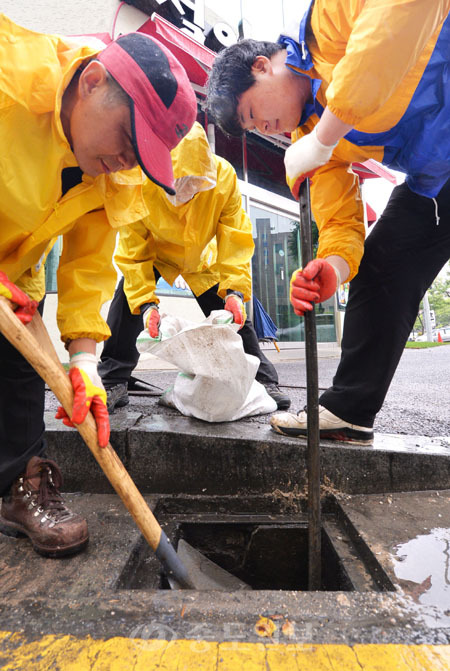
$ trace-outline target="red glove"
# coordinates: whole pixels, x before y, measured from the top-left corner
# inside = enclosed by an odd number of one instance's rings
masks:
[[[313,307],[312,303],[319,303],[324,301],[331,297],[336,291],[340,283],[340,279],[336,270],[330,263],[323,259],[314,259],[308,263],[305,269],[296,270],[292,275],[290,285],[290,300],[296,314],[303,316],[306,311],[311,311]]]
[[[231,292],[225,297],[224,309],[230,311],[233,316],[233,322],[239,325],[241,329],[247,318],[243,296],[240,292]]]
[[[0,294],[13,303],[19,306],[15,310],[15,314],[23,324],[28,324],[32,319],[38,306],[38,302],[29,298],[26,294],[13,283],[9,281],[8,277],[4,272],[0,271]]]
[[[108,445],[110,433],[109,416],[106,403],[107,399],[106,392],[97,371],[97,361],[94,354],[81,352],[71,356],[69,375],[74,392],[74,398],[72,415],[70,419],[64,409],[59,407],[55,416],[58,419],[62,419],[64,424],[71,427],[84,421],[90,408],[97,425],[98,441],[100,448]]]
[[[159,310],[157,304],[152,304],[143,314],[144,327],[148,330],[150,337],[154,339],[159,339],[160,337],[159,324],[160,326],[160,317]]]

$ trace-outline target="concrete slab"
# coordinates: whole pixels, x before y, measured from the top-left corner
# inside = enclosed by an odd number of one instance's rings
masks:
[[[250,643],[261,642],[254,627],[261,615],[270,618],[277,626],[270,643],[358,644],[379,643],[446,645],[450,643],[450,629],[445,614],[436,607],[417,602],[405,592],[355,591],[318,592],[269,590],[229,593],[158,590],[117,589],[118,576],[135,549],[138,536],[133,523],[115,497],[110,495],[85,495],[70,497],[74,508],[88,517],[91,531],[91,541],[86,553],[63,560],[45,559],[31,552],[25,539],[15,540],[1,536],[0,612],[4,631],[22,631],[26,636],[36,637],[45,634],[69,634],[77,637],[91,635],[96,639],[117,636],[164,641],[171,640],[232,641]],[[359,509],[361,497],[348,498],[345,503],[350,513]],[[289,640],[282,632],[284,622],[293,624]],[[437,501],[430,502],[430,511],[438,511]],[[442,501],[448,507],[448,493],[442,493]],[[391,532],[387,529],[382,538],[388,538]],[[155,499],[148,499],[152,506],[159,502]],[[422,506],[427,507],[425,494]]]
[[[342,507],[357,532],[380,563],[394,585],[402,592],[412,598],[415,603],[426,604],[436,609],[436,616],[431,611],[427,618],[430,626],[435,626],[436,620],[450,628],[450,490],[445,491],[396,493],[379,496],[356,496],[347,501],[342,502]]]
[[[118,577],[123,567],[124,558],[129,555],[130,549],[140,535],[138,530],[130,520],[119,498],[115,495],[100,496],[88,494],[69,494],[66,498],[68,505],[74,510],[87,518],[90,532],[90,542],[86,550],[70,558],[56,559],[44,559],[33,550],[29,541],[24,537],[18,539],[0,535],[0,599],[14,601],[18,599],[23,603],[41,598],[50,602],[59,599],[63,593],[67,604],[81,595],[94,598],[108,590]]]
[[[423,437],[404,430],[418,425],[411,409],[407,424],[400,424],[398,413],[377,434],[373,449],[341,445],[325,441],[321,443],[323,493],[327,501],[336,500],[342,516],[324,518],[324,531],[341,560],[353,589],[313,592],[303,590],[261,589],[245,594],[178,592],[159,589],[159,565],[150,554],[143,555],[142,538],[77,433],[52,419],[57,404],[50,392],[46,393],[48,454],[61,465],[65,478],[65,491],[80,492],[69,496],[72,506],[88,517],[92,539],[85,554],[63,560],[47,560],[34,554],[27,541],[0,537],[0,610],[4,631],[24,632],[24,639],[5,636],[5,641],[22,641],[25,650],[32,649],[32,639],[45,634],[65,635],[72,646],[74,637],[93,637],[97,641],[114,637],[166,646],[168,642],[197,641],[219,647],[233,641],[233,645],[254,646],[269,668],[269,651],[280,645],[280,656],[292,645],[336,646],[318,656],[333,668],[346,668],[342,655],[355,655],[355,646],[382,644],[393,646],[449,645],[450,635],[447,607],[427,600],[436,584],[442,585],[439,594],[446,597],[443,563],[425,575],[395,573],[413,562],[418,550],[446,556],[446,527],[438,521],[449,519],[450,443],[447,418],[435,409]],[[257,501],[277,507],[277,515],[295,515],[304,522],[306,486],[306,441],[281,437],[270,430],[266,415],[237,422],[212,425],[191,419],[158,405],[158,397],[132,397],[131,404],[111,417],[111,441],[125,465],[169,532],[177,522],[193,520],[208,496],[219,513],[241,516],[255,513]],[[277,627],[266,650],[254,627],[261,615],[272,619]],[[283,374],[284,387],[292,392],[294,408],[301,407],[305,389],[297,385],[286,362]],[[145,589],[130,588],[123,575],[148,569],[153,576]],[[174,379],[175,372],[153,371],[144,378],[164,389]],[[328,386],[336,361],[322,357],[322,370],[321,385]],[[402,659],[416,663],[410,647],[402,649]],[[445,668],[432,647],[430,654],[436,669]],[[293,625],[292,639],[282,633],[286,622]],[[397,668],[390,656],[384,667],[376,657],[379,668]],[[356,658],[361,669],[365,652],[361,648]],[[403,435],[386,432],[387,425],[403,431]],[[35,668],[27,663],[16,668]],[[291,670],[295,662],[285,660]]]

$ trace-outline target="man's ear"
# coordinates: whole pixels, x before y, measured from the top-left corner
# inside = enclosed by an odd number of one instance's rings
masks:
[[[265,74],[272,71],[272,65],[270,59],[262,55],[258,55],[255,59],[251,69],[253,75],[261,74]]]
[[[93,60],[84,68],[80,75],[78,86],[80,97],[87,97],[106,84],[108,75],[105,67],[101,62]]]

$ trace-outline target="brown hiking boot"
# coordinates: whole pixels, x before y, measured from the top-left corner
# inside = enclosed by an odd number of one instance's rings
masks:
[[[0,531],[9,536],[28,535],[35,550],[41,554],[50,557],[59,557],[76,553],[87,545],[89,535],[86,521],[79,515],[72,512],[65,504],[59,490],[62,485],[62,477],[60,469],[54,461],[35,456],[29,460],[25,472],[14,481],[7,495],[3,496],[0,520]]]

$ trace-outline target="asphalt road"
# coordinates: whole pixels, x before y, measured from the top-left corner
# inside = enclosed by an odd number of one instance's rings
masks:
[[[376,419],[375,430],[381,433],[392,433],[430,436],[450,436],[450,398],[449,385],[450,363],[450,344],[445,346],[415,350],[409,349],[405,350],[383,406]],[[293,364],[282,364],[278,367],[281,385],[305,385],[306,373],[304,362]],[[319,359],[319,387],[326,388],[330,385],[338,363],[338,359]],[[306,403],[306,390],[293,390],[292,397],[299,399],[298,409]]]

